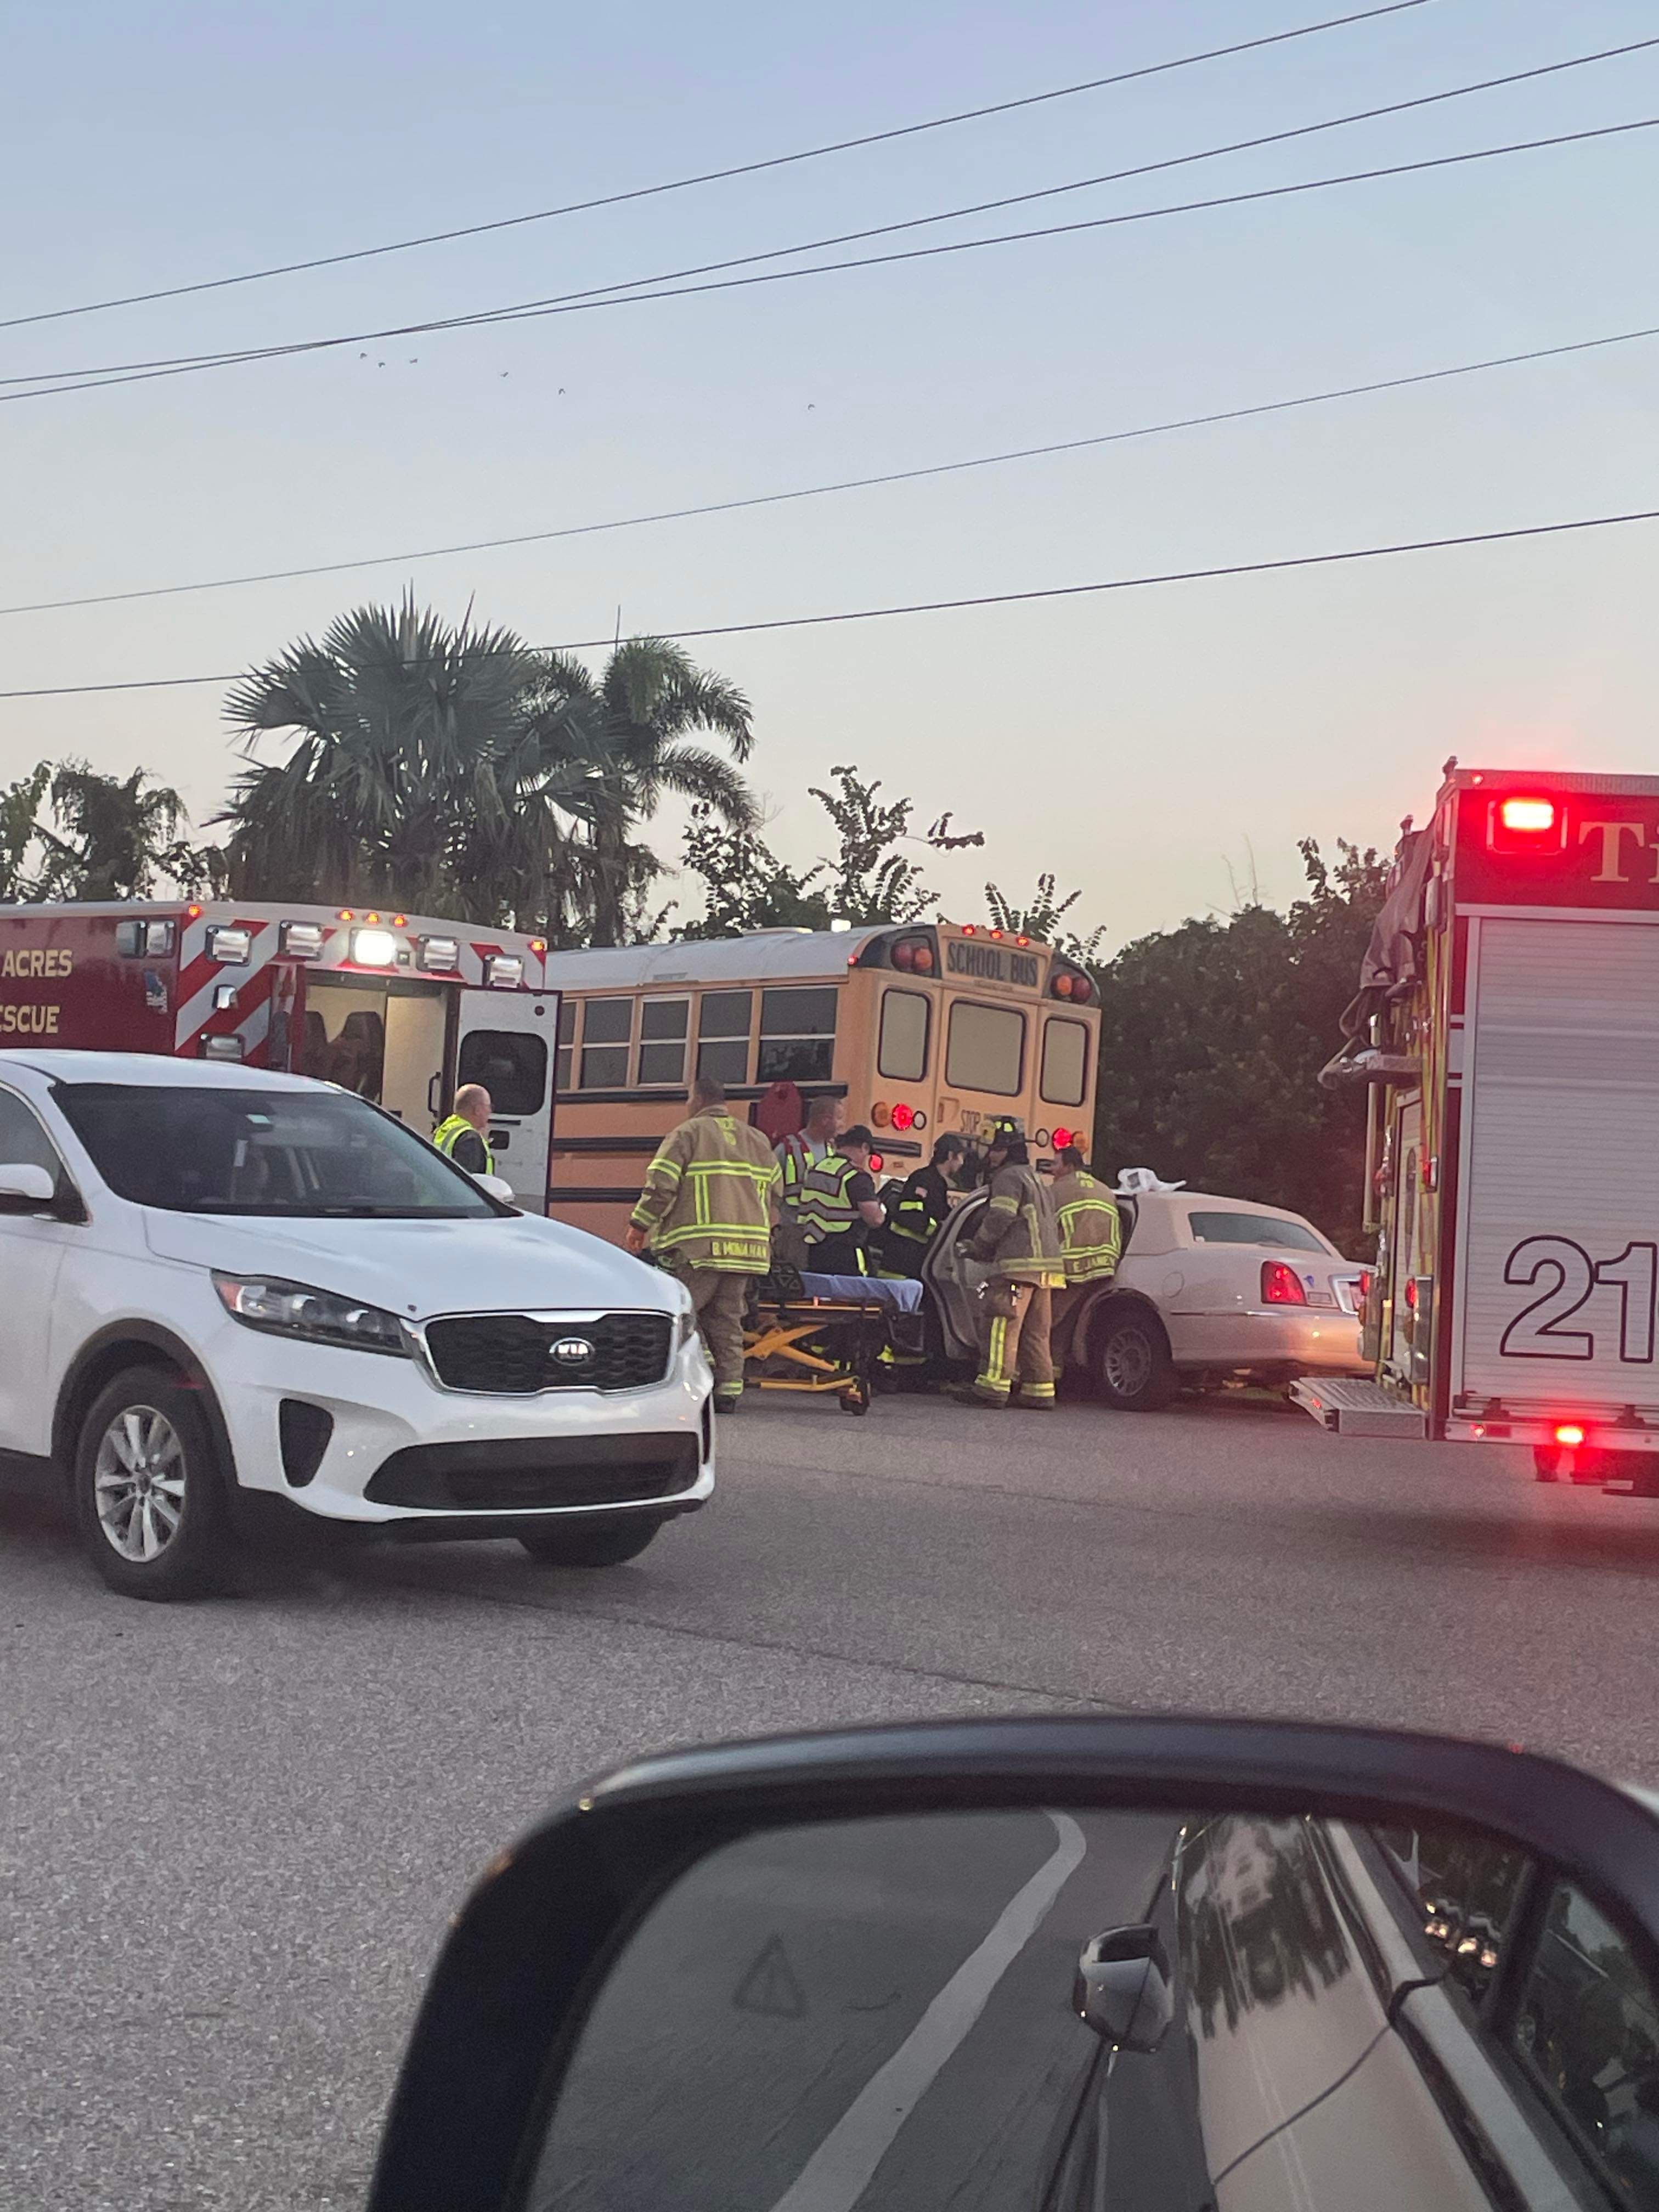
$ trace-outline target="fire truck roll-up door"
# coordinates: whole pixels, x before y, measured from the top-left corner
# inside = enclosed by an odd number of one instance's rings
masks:
[[[1486,1401],[1563,1419],[1592,1408],[1659,1419],[1659,1365],[1656,1365],[1656,1261],[1659,1255],[1659,917],[1543,919],[1480,916],[1470,920],[1471,1003],[1468,1017],[1450,1405],[1454,1419],[1478,1418]]]
[[[460,994],[455,1087],[479,1082],[489,1091],[493,1105],[489,1139],[498,1176],[511,1185],[516,1202],[526,1211],[545,1214],[550,1188],[559,994],[470,988]]]

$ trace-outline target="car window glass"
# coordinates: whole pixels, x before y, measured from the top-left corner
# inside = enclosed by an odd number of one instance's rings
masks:
[[[1659,2002],[1648,1972],[1619,1930],[1571,1883],[1560,1883],[1550,1899],[1539,1944],[1522,1990],[1513,2036],[1521,2056],[1580,2142],[1589,2150],[1617,2201],[1644,2208],[1659,2202]]]
[[[236,1090],[166,1085],[64,1084],[54,1092],[57,1102],[111,1189],[131,1202],[173,1211],[313,1218],[486,1217],[495,1210],[474,1182],[410,1132],[362,1100],[338,1091]]]
[[[1192,1210],[1188,1219],[1194,1244],[1211,1243],[1262,1246],[1325,1254],[1327,1247],[1315,1231],[1303,1224],[1262,1214]]]
[[[545,1042],[537,1034],[475,1029],[464,1037],[459,1052],[459,1084],[480,1084],[489,1091],[493,1113],[507,1117],[538,1114],[545,1100],[548,1054]]]
[[[0,1164],[35,1165],[44,1169],[57,1180],[63,1173],[62,1162],[33,1110],[15,1094],[0,1088]]]

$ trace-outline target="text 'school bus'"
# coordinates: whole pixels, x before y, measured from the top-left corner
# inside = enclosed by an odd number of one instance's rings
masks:
[[[1543,1474],[1582,1473],[1573,1456],[1615,1466],[1639,1491],[1659,1495],[1659,777],[1461,769],[1450,763],[1430,823],[1405,836],[1346,1027],[1351,1041],[1324,1075],[1368,1085],[1376,1264],[1364,1302],[1364,1341],[1375,1380],[1298,1382],[1294,1393],[1327,1426],[1346,1432],[1534,1447]]]
[[[496,1171],[527,1210],[545,1211],[553,1131],[553,1042],[559,1023],[557,994],[545,987],[543,940],[428,917],[317,906],[175,902],[0,907],[0,1050],[96,1048],[240,1061],[331,1080],[378,1103],[425,1137],[448,1112],[459,1085],[482,1082],[491,1093]]]
[[[826,1091],[845,1098],[848,1121],[872,1126],[887,1173],[907,1174],[950,1129],[970,1135],[996,1114],[1023,1115],[1036,1156],[1073,1139],[1087,1144],[1092,1124],[1099,1012],[1087,972],[1048,947],[1000,932],[943,925],[866,927],[842,932],[769,931],[735,939],[548,955],[544,981],[561,994],[557,1060],[558,1119],[550,1214],[614,1239],[619,1238],[659,1139],[685,1113],[690,1077],[700,1070],[721,1080],[740,1112],[779,1081],[793,1082],[805,1099]]]

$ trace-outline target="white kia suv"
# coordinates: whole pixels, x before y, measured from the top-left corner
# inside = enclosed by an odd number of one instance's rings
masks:
[[[213,1586],[229,1543],[280,1517],[440,1537],[514,1535],[538,1561],[595,1568],[640,1553],[666,1519],[699,1507],[714,1488],[710,1376],[684,1286],[586,1233],[516,1211],[375,1106],[335,1086],[230,1064],[90,1052],[0,1052],[0,1454],[53,1462],[66,1474],[84,1547],[108,1583],[132,1596],[173,1598]]]

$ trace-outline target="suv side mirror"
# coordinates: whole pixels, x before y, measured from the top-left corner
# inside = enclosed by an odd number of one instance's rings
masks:
[[[1073,1989],[1073,2006],[1081,2019],[1109,2044],[1131,2051],[1147,2053],[1156,2050],[1174,2014],[1168,1963],[1156,1929],[1149,1924],[1130,1924],[1109,1930],[1094,1938],[1082,1951]]]
[[[45,1169],[32,1163],[0,1163],[0,1214],[33,1214],[52,1206],[57,1193],[54,1177]]]

